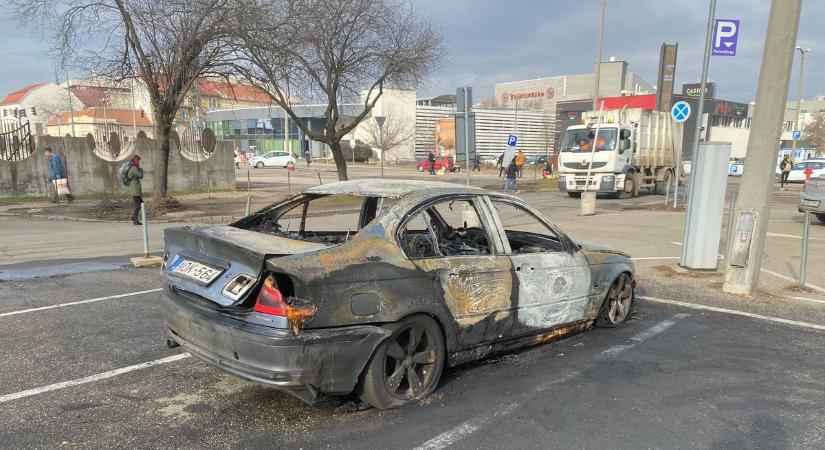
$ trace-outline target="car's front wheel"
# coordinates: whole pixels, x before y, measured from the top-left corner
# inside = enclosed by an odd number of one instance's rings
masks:
[[[603,327],[615,327],[626,321],[630,314],[635,298],[634,288],[632,279],[628,273],[622,273],[611,286],[603,303],[596,320],[596,326]]]
[[[255,167],[258,168],[262,168],[264,167],[264,163],[263,162],[259,162],[255,164]]]
[[[442,332],[438,324],[427,315],[415,315],[384,327],[392,332],[391,336],[383,341],[375,351],[366,367],[358,387],[357,392],[362,401],[380,409],[395,408],[421,400],[434,391],[438,384],[445,362],[445,345]]]

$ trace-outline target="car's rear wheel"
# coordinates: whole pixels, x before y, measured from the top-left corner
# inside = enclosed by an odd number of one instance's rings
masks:
[[[825,214],[815,214],[815,215],[820,222],[824,224],[825,224]]]
[[[596,326],[603,327],[615,327],[626,321],[630,314],[635,298],[634,287],[630,275],[626,273],[622,273],[614,282],[608,291],[596,320]]]
[[[260,162],[256,163],[255,167],[258,168],[262,168],[264,167],[264,163],[263,162]]]
[[[379,409],[395,408],[421,400],[434,391],[438,384],[445,362],[445,345],[441,329],[433,319],[424,315],[414,315],[394,324],[385,325],[393,334],[381,343],[372,356],[365,370],[358,387],[357,392],[361,400]]]

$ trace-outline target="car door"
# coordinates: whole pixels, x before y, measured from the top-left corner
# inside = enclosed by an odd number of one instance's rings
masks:
[[[590,292],[591,274],[589,264],[578,248],[568,248],[568,241],[544,219],[521,203],[509,198],[492,197],[490,203],[504,242],[504,251],[512,261],[518,284],[518,294],[514,304],[517,321],[515,332],[520,334],[548,328],[585,319]]]
[[[406,218],[399,230],[399,243],[407,256],[421,273],[431,280],[432,291],[424,293],[410,293],[438,299],[454,318],[458,345],[464,349],[486,343],[510,334],[514,325],[512,314],[512,299],[514,284],[513,268],[510,259],[501,253],[501,243],[495,230],[490,229],[491,220],[480,196],[455,196],[440,199],[421,206]]]
[[[806,162],[799,163],[793,164],[791,172],[789,173],[788,180],[789,181],[801,182],[805,180],[804,170],[807,166]]]

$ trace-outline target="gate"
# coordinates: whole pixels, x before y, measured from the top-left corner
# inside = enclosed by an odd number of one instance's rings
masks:
[[[30,126],[29,121],[23,124],[8,122],[0,122],[0,160],[11,161],[18,161],[26,159],[34,153],[35,147],[35,142],[30,130]]]

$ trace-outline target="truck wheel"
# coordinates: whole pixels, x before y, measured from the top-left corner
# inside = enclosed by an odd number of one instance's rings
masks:
[[[633,175],[634,185],[632,195],[634,198],[639,196],[640,189],[643,182],[642,176],[640,173],[636,173]]]
[[[636,181],[635,174],[627,174],[625,178],[624,189],[616,193],[616,198],[621,199],[626,199],[630,198],[634,196],[634,192],[638,192],[635,182]]]
[[[655,194],[660,195],[666,195],[668,187],[672,182],[672,172],[667,171],[663,181],[659,181],[655,182]]]
[[[572,192],[568,191],[567,194],[572,198],[581,198],[581,192]]]
[[[384,326],[393,333],[378,346],[367,365],[356,391],[361,400],[379,409],[389,409],[420,401],[436,389],[445,363],[446,352],[442,330],[433,319],[425,315],[415,315],[406,318],[399,322]]]
[[[825,214],[815,214],[815,215],[820,222],[824,224],[825,224]]]

